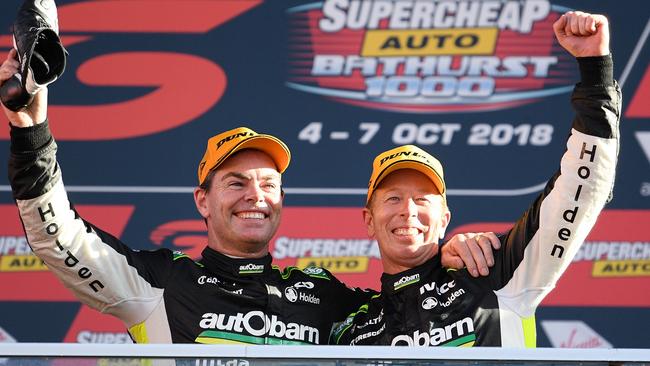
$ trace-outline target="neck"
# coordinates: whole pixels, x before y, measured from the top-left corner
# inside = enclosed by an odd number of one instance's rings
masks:
[[[261,258],[267,255],[269,251],[269,247],[268,243],[233,243],[228,242],[228,243],[209,237],[208,240],[208,247],[225,255],[234,258]]]
[[[433,244],[426,250],[422,250],[421,253],[415,253],[407,258],[390,258],[382,254],[382,258],[383,272],[387,274],[396,274],[418,266],[429,260],[438,254],[439,248],[438,244]]]
[[[263,246],[265,247],[255,250],[244,250],[233,248],[216,245],[207,244],[210,248],[232,258],[261,258],[265,256],[269,251],[267,246]]]

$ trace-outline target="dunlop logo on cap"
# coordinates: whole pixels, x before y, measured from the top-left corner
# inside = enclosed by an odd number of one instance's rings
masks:
[[[238,138],[242,138],[250,136],[254,136],[257,134],[253,132],[240,132],[242,133],[237,133],[226,137],[220,140],[217,144],[217,149],[219,148],[225,143],[234,139]]]
[[[403,152],[398,152],[387,156],[382,158],[380,161],[380,166],[381,166],[386,162],[393,159],[403,156],[406,157],[415,158],[423,161],[427,163],[427,164],[431,164],[431,163],[428,158],[422,155],[415,151],[401,151]]]

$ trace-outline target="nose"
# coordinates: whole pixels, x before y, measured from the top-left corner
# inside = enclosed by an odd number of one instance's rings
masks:
[[[402,201],[404,202],[404,206],[402,208],[402,216],[409,217],[417,217],[417,206],[414,201],[413,199],[409,199]]]
[[[246,195],[245,197],[246,201],[254,203],[263,202],[264,200],[264,192],[261,188],[258,183],[253,180],[251,180],[247,188]]]

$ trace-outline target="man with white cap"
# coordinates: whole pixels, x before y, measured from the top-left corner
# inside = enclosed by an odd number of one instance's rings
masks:
[[[378,241],[384,269],[381,292],[332,330],[331,344],[374,344],[424,346],[493,346],[516,347],[535,346],[535,309],[553,288],[593,226],[599,213],[609,199],[613,188],[619,142],[620,90],[614,81],[607,20],[604,16],[569,11],[554,24],[555,33],[561,45],[577,58],[582,79],[573,92],[572,101],[576,113],[565,153],[560,164],[560,171],[551,178],[543,191],[509,231],[499,236],[502,248],[494,253],[495,264],[487,277],[473,278],[464,270],[450,270],[441,265],[438,246],[452,217],[448,207],[442,164],[430,154],[415,146],[405,145],[381,153],[374,160],[368,189],[367,206],[363,213],[369,235]]]

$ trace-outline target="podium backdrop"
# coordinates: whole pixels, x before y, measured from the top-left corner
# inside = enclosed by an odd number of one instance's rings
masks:
[[[209,136],[242,125],[281,137],[292,150],[292,163],[283,178],[286,194],[283,222],[270,247],[278,265],[319,265],[329,269],[352,286],[377,288],[381,267],[376,243],[367,237],[361,216],[372,158],[381,151],[400,144],[415,143],[440,158],[444,165],[452,214],[450,232],[504,230],[519,217],[559,165],[573,114],[568,100],[578,76],[575,60],[556,43],[551,26],[560,13],[574,9],[607,14],[611,23],[615,73],[624,94],[620,158],[614,197],[566,273],[537,312],[539,346],[563,347],[617,347],[650,348],[646,329],[650,323],[650,47],[650,3],[639,1],[462,1],[402,0],[386,1],[332,0],[320,1],[200,0],[57,1],[62,39],[70,54],[65,75],[50,88],[49,120],[59,145],[59,159],[71,199],[84,217],[137,249],[174,248],[197,258],[206,243],[205,227],[194,206],[191,193],[197,181],[196,170]],[[0,185],[0,341],[39,342],[121,343],[130,341],[122,324],[81,305],[30,252],[6,178]],[[20,1],[4,0],[0,3],[0,52],[6,53],[12,45],[10,28]],[[7,127],[0,129],[0,169],[6,170],[9,144]]]

